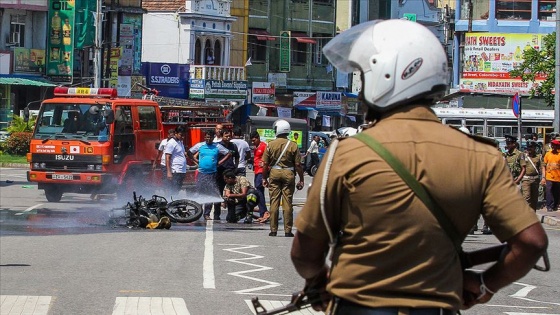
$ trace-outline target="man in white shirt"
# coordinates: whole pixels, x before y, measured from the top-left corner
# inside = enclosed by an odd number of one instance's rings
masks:
[[[242,131],[237,127],[234,131],[234,138],[229,141],[235,144],[238,150],[239,154],[239,161],[237,171],[237,175],[246,176],[246,170],[247,160],[249,159],[251,150],[248,143],[242,139]]]
[[[167,178],[170,182],[171,195],[178,193],[182,186],[186,173],[186,155],[183,143],[184,128],[178,127],[175,131],[175,135],[173,138],[169,139],[164,151],[166,162],[166,170]]]
[[[213,142],[218,143],[219,143],[222,141],[223,135],[223,125],[221,124],[219,124],[215,126],[215,136]]]
[[[307,169],[307,173],[311,173],[311,169],[315,166],[319,164],[319,154],[318,156],[319,150],[319,145],[318,147],[319,139],[320,137],[316,135],[317,136],[313,136],[313,139],[307,151],[303,157],[304,158],[306,158],[308,154],[309,155],[310,155],[311,160]]]
[[[175,130],[174,129],[170,129],[169,131],[168,129],[168,136],[167,138],[162,140],[158,147],[158,151],[156,159],[153,162],[152,169],[155,171],[158,160],[160,161],[160,165],[162,173],[162,184],[167,187],[167,176],[166,159],[164,154],[163,153],[167,144],[169,140],[173,138],[175,134]]]

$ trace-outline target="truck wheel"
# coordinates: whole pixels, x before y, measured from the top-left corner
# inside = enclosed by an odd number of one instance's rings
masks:
[[[60,201],[63,194],[63,192],[57,188],[55,187],[46,187],[44,191],[45,191],[45,195],[47,200],[50,202],[58,202]]]
[[[314,165],[315,166],[312,166],[310,170],[309,175],[313,177],[313,175],[314,177],[318,169],[318,167]]]
[[[134,181],[139,180],[135,177],[133,173],[126,175],[122,183],[117,189],[117,196],[119,197],[128,198],[132,198],[132,195],[135,190],[138,195],[141,193],[136,189],[139,185]]]

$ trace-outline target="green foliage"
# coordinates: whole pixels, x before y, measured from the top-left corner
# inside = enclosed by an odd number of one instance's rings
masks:
[[[17,115],[11,115],[12,120],[6,130],[10,133],[21,132],[32,132],[36,121],[36,117],[30,117],[29,121],[25,122],[23,118]]]
[[[4,143],[3,148],[6,153],[14,155],[25,155],[29,152],[31,137],[32,139],[32,132],[13,132]]]
[[[523,82],[533,82],[537,76],[543,76],[547,79],[539,84],[535,83],[530,89],[531,97],[542,97],[548,106],[553,106],[554,102],[554,94],[552,94],[555,84],[555,62],[556,34],[554,31],[553,33],[543,36],[542,44],[540,50],[537,50],[533,48],[527,49],[523,53],[523,57],[524,61],[517,66],[511,71],[509,73],[512,78],[519,77],[521,78]]]
[[[0,165],[3,163],[8,163],[23,164],[27,164],[27,157],[25,156],[21,156],[5,154],[6,153],[0,153]]]

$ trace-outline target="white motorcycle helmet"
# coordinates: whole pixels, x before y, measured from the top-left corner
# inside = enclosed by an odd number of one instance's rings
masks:
[[[446,91],[449,78],[448,73],[447,57],[439,40],[430,30],[418,23],[404,20],[377,20],[360,24],[349,29],[336,36],[324,47],[323,52],[332,65],[343,72],[350,73],[354,71],[362,71],[362,93],[364,101],[375,111],[381,112],[402,104],[408,104],[415,100],[425,99],[434,102],[441,98]]]
[[[273,127],[276,136],[283,134],[288,134],[291,132],[291,128],[289,123],[285,120],[281,119],[277,120],[273,123]]]

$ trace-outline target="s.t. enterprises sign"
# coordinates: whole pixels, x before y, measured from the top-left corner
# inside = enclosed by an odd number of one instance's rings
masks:
[[[189,98],[194,99],[206,99],[245,100],[247,96],[247,81],[214,80],[196,79],[191,79],[190,81]]]

